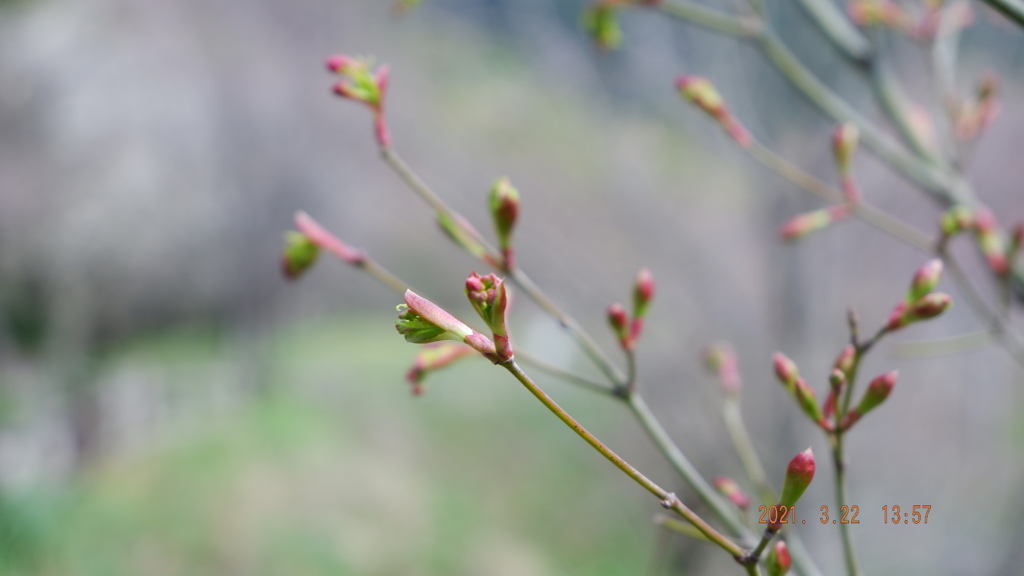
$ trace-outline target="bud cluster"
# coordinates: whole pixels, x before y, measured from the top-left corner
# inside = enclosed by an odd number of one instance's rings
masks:
[[[646,269],[641,269],[634,282],[632,318],[620,303],[614,303],[608,307],[607,314],[609,323],[618,339],[622,349],[626,351],[632,351],[643,330],[645,316],[654,293],[654,282],[653,275]]]
[[[472,306],[491,330],[498,359],[503,362],[513,359],[513,352],[506,325],[506,318],[509,299],[504,280],[493,274],[480,276],[474,271],[467,279],[465,285],[465,292]]]
[[[389,68],[385,65],[378,67],[375,71],[371,70],[372,62],[366,59],[335,54],[327,59],[326,66],[330,72],[340,75],[343,78],[334,85],[333,90],[336,95],[365,104],[372,111],[374,116],[376,137],[380,146],[386,148],[390,146],[390,136],[384,114],[384,100],[389,78]]]
[[[774,370],[778,379],[797,403],[803,412],[814,422],[827,431],[831,429],[831,425],[818,405],[814,391],[800,375],[796,364],[782,353],[778,352],[773,355]]]
[[[943,268],[941,260],[935,259],[925,264],[915,273],[910,287],[903,300],[896,305],[890,314],[886,327],[886,331],[893,331],[915,322],[935,317],[944,312],[952,303],[951,297],[946,294],[932,291],[939,281]]]

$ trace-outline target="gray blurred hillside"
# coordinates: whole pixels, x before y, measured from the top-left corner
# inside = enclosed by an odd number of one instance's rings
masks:
[[[386,2],[256,1],[163,2],[22,0],[0,3],[0,484],[14,502],[42,487],[93,486],[115,505],[121,467],[165,470],[167,446],[201,444],[224,418],[263,430],[266,397],[325,409],[305,433],[316,439],[371,430],[399,414],[412,421],[407,431],[355,452],[329,443],[310,451],[310,493],[319,495],[359,462],[383,463],[378,478],[433,473],[427,464],[405,470],[408,454],[446,455],[448,447],[428,442],[473,433],[437,424],[474,412],[542,421],[522,392],[485,370],[438,375],[430,390],[452,403],[420,417],[401,379],[415,351],[392,332],[397,295],[327,257],[295,285],[282,280],[277,267],[282,234],[299,208],[391,269],[426,295],[467,318],[461,280],[479,265],[440,236],[429,212],[377,158],[366,109],[334,98],[322,61],[331,53],[369,54],[392,66],[388,113],[398,150],[451,204],[487,231],[486,192],[494,178],[507,174],[524,196],[517,241],[520,261],[549,294],[614,352],[603,314],[608,302],[626,300],[637,267],[650,267],[659,285],[640,354],[642,384],[674,436],[706,475],[742,475],[711,409],[719,398],[700,368],[699,349],[713,339],[727,339],[738,349],[745,378],[746,416],[773,478],[780,478],[787,458],[810,444],[824,456],[826,443],[795,411],[771,377],[769,355],[784,349],[822,395],[829,366],[846,339],[845,309],[853,305],[867,327],[882,322],[925,256],[858,221],[834,226],[793,247],[777,241],[777,228],[787,217],[822,205],[738,152],[708,119],[679,100],[672,83],[679,73],[708,75],[754,135],[827,182],[836,179],[827,143],[833,125],[780,79],[753,48],[642,10],[624,15],[625,49],[601,55],[580,32],[577,16],[586,2],[429,0],[403,19],[392,18]],[[873,519],[882,505],[933,503],[937,523],[900,531],[871,520],[857,535],[866,573],[995,574],[1009,565],[1023,510],[1022,371],[998,346],[936,358],[903,358],[888,343],[867,361],[865,376],[899,367],[901,382],[889,403],[851,438],[852,496]],[[970,173],[978,193],[1007,224],[1024,219],[1018,151],[1024,134],[1024,37],[978,4],[975,26],[964,35],[958,80],[965,92],[989,68],[1001,77],[1002,113],[976,150]],[[655,507],[554,425],[536,441],[565,440],[524,470],[593,465],[594,501],[623,498],[637,534],[624,558],[658,557],[649,572],[670,574],[677,555],[694,570],[729,570],[714,550],[657,536],[645,521]],[[844,65],[793,2],[773,8],[786,42],[818,75],[872,117],[882,118],[861,75]],[[478,573],[506,538],[535,558],[507,574],[566,573],[553,536],[535,537],[527,520],[492,533],[472,524],[462,531],[489,535],[473,550],[482,564],[437,564],[415,573]],[[924,230],[932,230],[940,209],[868,154],[859,155],[855,172],[868,200]],[[667,481],[674,476],[627,417],[557,383],[551,390],[602,419],[596,428],[640,467]],[[518,344],[567,367],[592,370],[552,322],[521,297],[512,323]],[[126,570],[256,573],[247,531],[277,518],[275,509],[240,523],[234,564],[175,564],[173,549]],[[416,564],[398,552],[394,567],[380,560],[404,543],[388,537],[408,509],[358,516],[379,531],[380,551],[337,571],[381,575]],[[887,35],[895,66],[913,99],[929,105],[930,79],[921,47]],[[942,320],[910,328],[893,340],[921,340],[970,332],[982,328],[948,278],[941,285],[958,303]],[[840,568],[838,535],[828,527],[800,532],[826,569]],[[300,479],[239,468],[224,473],[269,490]],[[831,503],[830,471],[804,496],[809,503]],[[985,279],[983,267],[966,242],[959,245],[971,274]],[[497,478],[485,474],[463,493],[484,497]],[[560,506],[554,479],[537,507]],[[618,507],[592,523],[617,528]],[[310,524],[332,534],[331,513]],[[495,445],[519,433],[511,426],[494,437]],[[465,454],[486,454],[497,448],[481,444]],[[223,450],[249,453],[244,439]],[[355,495],[377,479],[348,485]],[[70,524],[65,542],[82,537]]]

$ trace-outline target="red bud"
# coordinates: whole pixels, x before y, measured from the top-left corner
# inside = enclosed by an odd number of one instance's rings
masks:
[[[791,563],[791,558],[786,543],[781,540],[771,547],[766,563],[767,571],[768,576],[784,576],[790,567]]]
[[[726,476],[716,476],[713,481],[715,488],[726,497],[736,506],[741,509],[745,509],[750,505],[751,501],[749,497],[744,493],[739,485],[732,479]]]

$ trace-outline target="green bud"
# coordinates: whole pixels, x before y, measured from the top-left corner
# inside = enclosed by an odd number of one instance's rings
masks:
[[[506,268],[514,267],[512,247],[512,232],[517,220],[519,208],[519,193],[510,183],[508,179],[503,177],[498,179],[491,187],[489,199],[489,207],[494,223],[499,246],[505,260]]]
[[[584,28],[598,46],[604,50],[613,50],[620,45],[622,38],[622,32],[617,16],[618,9],[612,2],[602,1],[594,4],[587,8],[583,14],[583,24]]]
[[[299,232],[290,231],[285,234],[285,246],[282,253],[280,263],[285,277],[292,280],[296,279],[314,264],[321,249],[307,236]]]

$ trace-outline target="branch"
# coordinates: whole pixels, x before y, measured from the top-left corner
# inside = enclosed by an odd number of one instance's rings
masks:
[[[674,511],[689,522],[708,539],[736,558],[742,557],[745,551],[738,545],[717,531],[691,510],[673,493],[667,491],[634,468],[587,430],[552,399],[523,372],[513,359],[501,364],[543,404],[587,443],[638,484],[661,500],[663,507]]]
[[[1019,26],[1024,27],[1024,3],[1019,0],[982,0],[992,8],[999,12]]]

